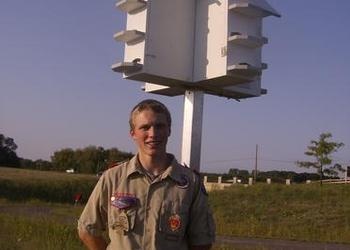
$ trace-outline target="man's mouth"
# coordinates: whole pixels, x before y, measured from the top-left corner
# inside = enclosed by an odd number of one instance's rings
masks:
[[[161,144],[161,141],[148,141],[150,142],[146,142],[146,146],[147,145],[151,147],[156,147]]]

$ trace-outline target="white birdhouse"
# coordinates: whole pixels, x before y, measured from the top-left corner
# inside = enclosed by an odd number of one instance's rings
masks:
[[[261,59],[261,52],[263,45],[267,43],[268,39],[262,35],[262,19],[267,16],[281,16],[264,0],[217,0],[213,1],[179,0],[121,0],[115,5],[121,10],[127,12],[127,25],[126,29],[115,34],[114,39],[125,43],[124,61],[112,65],[112,69],[117,72],[123,73],[123,78],[145,82],[144,91],[172,96],[184,94],[186,89],[195,89],[210,94],[238,99],[259,96],[267,91],[261,88],[261,79],[262,71],[268,67]]]

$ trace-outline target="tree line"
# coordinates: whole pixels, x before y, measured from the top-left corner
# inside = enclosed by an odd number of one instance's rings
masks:
[[[42,170],[66,171],[68,169],[74,169],[74,171],[80,173],[95,174],[106,169],[115,164],[129,159],[134,155],[131,153],[122,151],[117,148],[104,149],[103,147],[97,146],[90,146],[80,149],[65,148],[57,151],[51,156],[51,161],[44,160],[40,159],[34,160],[18,157],[16,153],[17,146],[13,139],[2,134],[0,134],[0,166],[23,168]]]
[[[6,135],[0,134],[0,165],[7,165],[5,166],[15,167],[19,165],[20,164],[19,161],[20,160],[15,151],[16,151],[17,147],[16,143],[15,143],[13,138],[8,137],[4,136]]]
[[[90,146],[80,149],[65,148],[55,152],[51,157],[51,161],[41,160],[43,159],[34,160],[26,159],[18,157],[16,153],[17,146],[13,139],[0,133],[0,166],[17,167],[28,168],[42,170],[49,170],[64,171],[68,169],[74,169],[74,172],[94,174],[104,170],[115,163],[124,161],[130,159],[134,154],[122,151],[117,148],[105,149],[99,146]],[[333,178],[337,177],[339,173],[345,172],[345,166],[334,162],[331,155],[345,145],[341,142],[335,142],[331,140],[333,134],[329,133],[322,133],[317,140],[311,140],[310,144],[304,154],[314,159],[307,161],[297,161],[295,165],[305,168],[314,168],[317,174],[301,173],[302,174],[288,171],[278,171],[258,172],[257,181],[260,179],[272,178],[272,181],[279,181],[287,179],[297,182],[302,182],[308,179],[315,180],[317,175],[322,184],[322,180],[325,176],[328,178]],[[245,179],[252,175],[246,170],[230,169],[228,173],[223,175],[223,179],[227,178],[238,177]],[[218,175],[216,174],[209,174],[209,179]]]
[[[63,171],[69,169],[74,169],[74,171],[81,173],[97,173],[103,171],[111,166],[123,161],[127,160],[132,158],[133,154],[121,151],[117,148],[105,149],[102,147],[93,146],[89,146],[82,149],[78,149],[74,150],[70,148],[66,148],[55,152],[51,158],[52,166],[54,170]]]
[[[291,171],[276,171],[258,172],[256,181],[265,181],[268,177],[274,182],[284,182],[286,178],[297,183],[304,182],[307,180],[320,180],[320,184],[322,185],[322,181],[324,177],[329,178],[338,178],[339,174],[346,172],[346,168],[350,168],[349,166],[346,166],[339,163],[335,163],[331,155],[336,152],[345,145],[343,144],[345,143],[332,141],[332,134],[328,132],[320,134],[318,140],[311,140],[304,154],[312,158],[312,160],[306,161],[298,161],[294,163],[301,168],[314,168],[317,173],[298,173]],[[228,173],[223,175],[206,173],[202,174],[208,176],[208,181],[213,182],[218,176],[222,176],[223,181],[236,177],[242,179],[243,181],[247,181],[249,177],[254,177],[254,170],[251,174],[246,170],[230,169]],[[349,171],[346,175],[350,176]]]

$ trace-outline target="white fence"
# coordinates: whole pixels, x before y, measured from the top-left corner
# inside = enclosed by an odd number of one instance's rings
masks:
[[[204,176],[204,184],[207,191],[216,190],[222,190],[233,185],[243,184],[243,185],[248,186],[253,185],[253,178],[249,177],[247,185],[242,183],[242,180],[236,177],[233,177],[233,179],[222,182],[222,177],[220,176],[218,177],[218,181],[216,182],[208,182],[208,180],[207,176]],[[323,180],[323,183],[328,184],[350,184],[350,178],[344,179],[327,179]],[[291,185],[292,183],[290,179],[286,179],[285,182],[286,185]],[[266,181],[267,185],[272,183],[271,178],[267,178]],[[306,184],[310,184],[312,180],[308,180],[307,179]],[[313,181],[314,183],[320,181]]]

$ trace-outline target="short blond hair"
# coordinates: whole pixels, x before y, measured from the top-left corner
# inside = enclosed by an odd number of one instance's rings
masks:
[[[167,117],[166,118],[169,128],[171,127],[171,116],[169,111],[166,106],[162,103],[156,100],[152,99],[147,99],[142,101],[135,106],[130,113],[129,121],[130,129],[131,130],[135,129],[134,128],[134,118],[136,114],[141,112],[145,110],[151,110],[156,113],[163,114]]]

